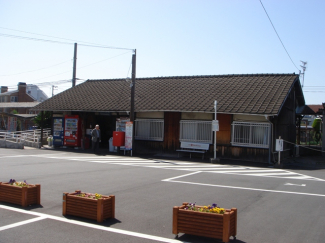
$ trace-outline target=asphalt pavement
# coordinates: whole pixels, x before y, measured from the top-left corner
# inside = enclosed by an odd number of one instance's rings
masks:
[[[99,156],[86,151],[67,149],[25,149],[21,150],[0,149],[0,181],[5,182],[12,178],[26,181],[32,184],[41,184],[41,206],[31,206],[26,208],[6,203],[0,203],[0,243],[22,242],[26,243],[50,242],[187,242],[222,242],[214,239],[183,234],[179,234],[177,240],[172,233],[172,206],[179,206],[184,202],[195,202],[199,205],[206,205],[216,203],[221,207],[238,209],[237,239],[229,242],[324,242],[325,234],[323,227],[325,220],[324,200],[325,196],[325,178],[324,169],[320,167],[297,166],[293,165],[289,168],[275,168],[267,164],[248,163],[243,161],[224,161],[220,164],[213,164],[199,158],[191,159],[185,157],[179,158],[171,156],[160,157],[151,155],[139,157],[100,151]],[[116,196],[116,212],[115,219],[108,219],[102,223],[77,217],[62,216],[62,200],[63,192],[74,192],[75,190]]]

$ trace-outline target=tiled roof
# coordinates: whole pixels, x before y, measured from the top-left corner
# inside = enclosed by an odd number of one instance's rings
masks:
[[[137,78],[135,88],[135,111],[171,111],[194,112],[214,112],[214,100],[218,101],[218,112],[223,113],[260,114],[277,115],[279,112],[287,96],[296,81],[299,81],[299,75],[293,74],[253,74],[251,75],[231,75],[197,76],[164,77],[146,78]],[[124,79],[109,79],[107,80],[89,80],[81,84],[63,92],[43,102],[32,110],[67,111],[130,111],[130,84]],[[301,104],[304,105],[303,96]]]
[[[16,93],[20,92],[17,90],[12,90],[14,91],[9,91],[2,93],[0,93],[0,96],[6,96]]]
[[[41,103],[39,102],[0,102],[0,108],[30,108],[34,107],[39,104]]]
[[[301,106],[296,107],[296,114],[299,115],[313,115],[317,114],[309,107],[311,106],[305,105]]]
[[[323,107],[320,103],[320,105],[308,105],[310,109],[311,109],[316,113],[320,112],[318,111],[324,108]]]

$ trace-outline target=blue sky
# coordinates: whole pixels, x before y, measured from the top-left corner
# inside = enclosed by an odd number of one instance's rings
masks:
[[[52,85],[58,86],[54,91],[54,95],[71,87],[73,50],[73,43],[78,42],[77,76],[80,80],[93,79],[125,78],[131,75],[129,70],[132,56],[132,50],[88,47],[80,44],[90,43],[137,50],[137,77],[177,76],[233,74],[278,73],[299,73],[301,61],[308,61],[304,82],[304,96],[307,104],[320,104],[325,101],[324,63],[325,55],[325,0],[261,0],[291,59],[286,52],[278,38],[259,0],[166,0],[162,1],[148,0],[82,0],[30,1],[18,0],[12,1],[0,0],[0,86],[9,86],[10,90],[16,89],[19,81],[29,84],[38,84],[47,95],[52,96]],[[57,44],[47,40],[63,42],[68,44]],[[24,37],[39,39],[43,41],[28,40]]]

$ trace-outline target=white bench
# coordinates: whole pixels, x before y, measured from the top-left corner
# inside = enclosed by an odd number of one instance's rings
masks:
[[[190,159],[191,157],[191,153],[202,153],[202,159],[204,159],[204,155],[209,149],[209,144],[202,143],[186,142],[181,142],[180,147],[180,149],[175,150],[178,152],[187,152],[190,153]],[[178,157],[179,157],[179,153],[178,153]]]

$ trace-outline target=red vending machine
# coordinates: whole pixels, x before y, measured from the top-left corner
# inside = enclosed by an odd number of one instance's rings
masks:
[[[81,121],[78,115],[66,115],[65,117],[64,136],[64,146],[69,146],[80,147],[81,145],[81,138],[82,134],[81,127]]]

